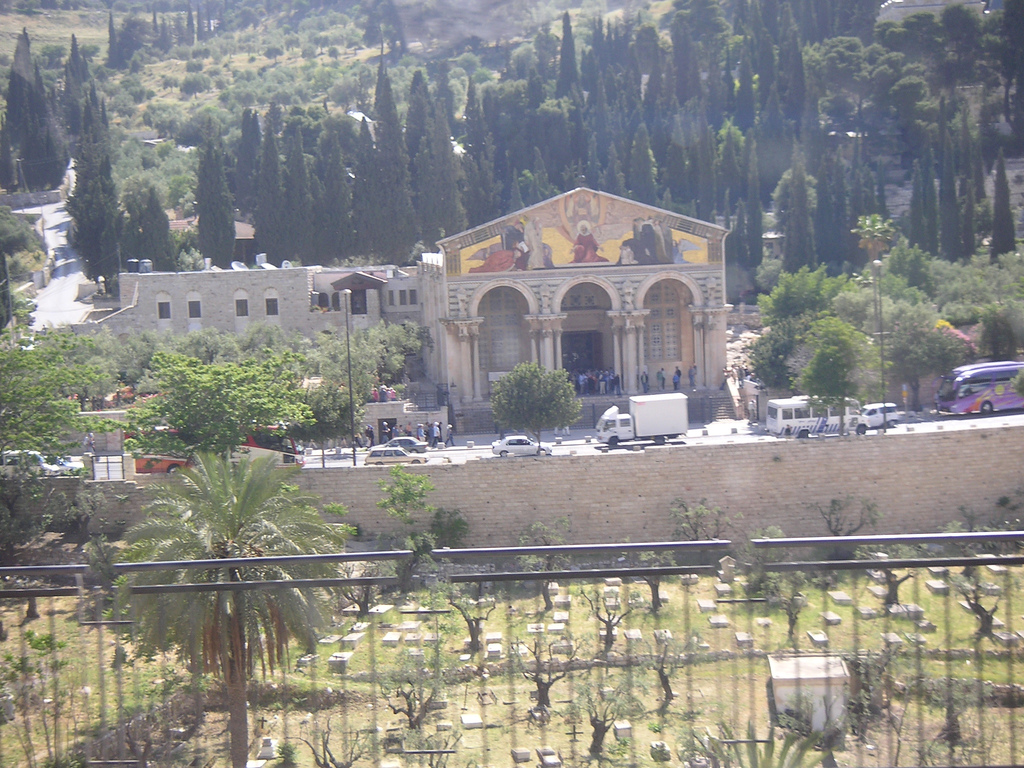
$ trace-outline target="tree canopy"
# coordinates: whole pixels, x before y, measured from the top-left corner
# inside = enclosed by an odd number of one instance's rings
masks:
[[[236,363],[207,363],[178,354],[158,352],[152,358],[153,374],[160,392],[130,410],[128,416],[129,448],[135,452],[178,455],[190,455],[200,450],[223,454],[243,443],[255,428],[310,423],[313,414],[304,402],[297,375],[291,365],[296,360],[287,354],[262,360],[247,360]]]
[[[581,406],[575,395],[575,390],[564,370],[548,370],[534,363],[527,362],[519,364],[494,385],[491,398],[491,405],[495,421],[506,429],[528,431],[540,442],[541,430],[573,424],[579,416]]]

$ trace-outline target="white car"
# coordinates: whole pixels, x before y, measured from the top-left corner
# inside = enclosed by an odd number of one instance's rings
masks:
[[[539,443],[523,435],[511,435],[492,443],[492,453],[501,457],[514,456],[525,456],[552,455],[552,445],[547,443]]]
[[[895,403],[879,403],[864,404],[861,412],[862,422],[858,427],[858,433],[863,434],[868,429],[877,429],[882,428],[884,419],[887,427],[892,427],[898,425],[900,420]]]
[[[56,476],[70,473],[83,468],[83,463],[79,460],[62,457],[57,457],[52,463],[38,451],[28,451],[14,450],[0,454],[0,464],[8,474],[13,472],[15,467],[24,467],[32,471],[48,476]]]

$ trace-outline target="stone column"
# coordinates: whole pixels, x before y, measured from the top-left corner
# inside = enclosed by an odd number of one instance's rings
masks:
[[[704,334],[704,355],[707,371],[707,386],[718,388],[721,383],[727,360],[726,356],[727,336],[727,316],[729,305],[708,308],[705,313],[705,319],[707,328]]]
[[[475,323],[468,326],[468,330],[470,337],[472,359],[471,360],[471,373],[473,397],[474,401],[478,401],[482,400],[481,379],[482,372],[480,367],[479,352],[479,334],[481,319]]]
[[[545,342],[549,348],[549,358],[548,367],[552,370],[559,370],[562,366],[561,343],[562,323],[566,316],[565,314],[553,314],[545,317]]]
[[[636,381],[637,377],[636,364],[637,357],[636,346],[636,326],[628,322],[624,329],[625,338],[624,343],[623,368],[621,374],[621,386],[624,393],[632,395],[636,393]]]
[[[631,360],[634,366],[633,377],[629,383],[630,391],[634,393],[641,392],[639,378],[645,362],[645,351],[644,346],[647,316],[651,313],[649,309],[631,311],[628,320],[634,335],[634,348]]]
[[[543,329],[543,317],[539,315],[526,315],[525,318],[529,325],[529,341],[530,345],[531,361],[543,366],[541,346],[541,333]]]
[[[626,386],[624,371],[624,357],[622,349],[622,335],[625,322],[625,313],[616,311],[609,311],[607,314],[611,321],[612,329],[613,355],[612,368],[620,375],[622,382],[622,387]]]

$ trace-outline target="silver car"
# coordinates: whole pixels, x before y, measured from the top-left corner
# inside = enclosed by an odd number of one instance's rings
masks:
[[[547,443],[538,443],[525,435],[511,435],[492,443],[492,453],[501,457],[514,456],[525,456],[552,455],[552,445]]]
[[[398,447],[388,447],[382,445],[372,447],[363,464],[369,465],[412,464],[427,463],[427,458],[415,456]]]

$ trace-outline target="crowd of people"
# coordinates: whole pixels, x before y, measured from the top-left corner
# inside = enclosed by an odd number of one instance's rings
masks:
[[[367,424],[361,436],[357,436],[357,445],[362,448],[385,443],[396,437],[408,436],[427,443],[430,448],[435,448],[455,445],[455,427],[449,423],[445,429],[439,421],[425,424],[419,423],[414,428],[410,421],[403,425],[384,420],[381,425],[379,440],[373,424]]]
[[[622,385],[620,377],[615,371],[609,369],[603,370],[591,370],[574,370],[571,375],[574,386],[578,395],[622,395]]]

